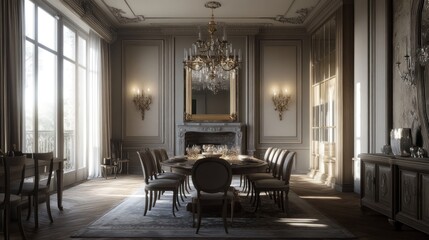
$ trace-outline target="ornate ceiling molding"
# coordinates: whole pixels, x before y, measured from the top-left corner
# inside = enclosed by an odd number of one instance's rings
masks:
[[[136,16],[132,18],[126,17],[124,15],[126,12],[121,9],[116,8],[108,5],[103,1],[109,10],[117,20],[118,22],[122,24],[135,23],[140,22],[145,20],[144,16],[142,15],[134,15]]]
[[[115,30],[109,25],[109,21],[110,22],[103,12],[93,1],[89,0],[62,0],[65,6],[66,6],[78,15],[84,21],[96,32],[105,40],[110,43],[114,41],[115,34]]]
[[[309,7],[311,8],[303,8],[296,11],[296,12],[298,15],[297,17],[293,17],[287,18],[282,15],[279,15],[274,18],[274,20],[282,23],[301,24],[303,24],[311,11],[315,8],[313,7]]]

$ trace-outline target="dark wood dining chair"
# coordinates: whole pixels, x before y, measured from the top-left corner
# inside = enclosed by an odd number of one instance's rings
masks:
[[[109,158],[103,158],[101,161],[100,165],[101,171],[101,175],[105,177],[106,180],[108,178],[108,174],[111,173],[113,174],[115,179],[116,179],[117,174],[118,170],[118,163],[115,159]]]
[[[272,151],[277,149],[272,147],[268,147],[266,151],[265,152],[263,160],[267,163],[267,167],[266,172],[270,172],[269,166],[270,164],[270,158],[269,158]],[[241,187],[242,181],[244,182],[242,191],[245,192],[250,188],[248,184],[249,182],[247,178],[247,176],[248,174],[244,175],[240,175],[240,185]]]
[[[172,212],[175,217],[175,210],[178,210],[178,193],[181,182],[180,180],[168,179],[158,179],[156,175],[156,169],[155,164],[149,156],[152,153],[147,149],[142,151],[137,151],[141,165],[145,183],[145,205],[144,216],[146,216],[148,210],[150,211],[155,205],[156,200],[158,195],[166,191],[170,191],[173,192],[172,203]]]
[[[274,148],[270,153],[268,159],[268,168],[266,172],[254,173],[248,174],[247,173],[246,178],[248,182],[248,190],[247,195],[251,194],[250,200],[253,201],[254,199],[254,191],[252,183],[256,180],[260,179],[271,178],[272,176],[276,176],[278,169],[279,161],[278,163],[279,157],[284,150],[283,150],[279,148]]]
[[[288,195],[290,187],[289,184],[292,169],[293,161],[296,152],[288,152],[284,162],[281,168],[280,179],[275,177],[267,179],[263,179],[253,182],[253,184],[255,191],[256,202],[255,211],[256,212],[261,203],[260,194],[262,192],[269,192],[273,193],[274,199],[282,210],[283,212],[287,212],[288,208]]]
[[[231,186],[232,176],[232,171],[230,163],[224,159],[209,157],[197,161],[193,166],[192,171],[192,179],[196,192],[193,196],[192,201],[193,224],[195,224],[195,206],[197,209],[197,213],[198,219],[196,233],[198,234],[200,228],[201,222],[202,209],[201,205],[208,202],[212,204],[215,202],[222,202],[222,216],[224,224],[225,232],[228,233],[226,216],[227,218],[227,206],[228,202],[231,202],[231,221],[233,217],[234,205],[234,190]]]
[[[3,217],[2,221],[3,227],[3,235],[5,240],[10,239],[10,233],[9,229],[10,215],[12,209],[16,209],[17,215],[18,224],[21,235],[24,240],[26,237],[22,222],[21,215],[21,208],[24,202],[22,200],[20,194],[22,187],[24,179],[25,173],[25,166],[26,156],[16,156],[14,157],[4,157],[0,158],[0,190],[0,210],[3,211]],[[18,185],[18,192],[14,194],[11,187],[13,185]]]
[[[185,184],[186,176],[182,174],[170,172],[165,172],[162,168],[162,164],[161,166],[162,159],[161,152],[157,149],[153,149],[152,152],[154,153],[148,156],[155,164],[156,169],[155,176],[158,179],[171,179],[180,181],[180,183],[179,194],[182,200],[183,202],[184,200],[184,196],[186,199],[185,190]],[[146,150],[150,153],[149,149]]]
[[[38,213],[39,203],[40,199],[44,199],[46,204],[47,211],[50,222],[53,223],[53,218],[51,213],[50,202],[50,193],[51,195],[50,186],[52,177],[53,169],[53,161],[54,157],[53,152],[49,152],[45,153],[31,153],[34,163],[34,170],[35,172],[33,182],[25,182],[22,188],[21,195],[28,198],[28,209],[27,220],[29,220],[32,212],[32,207],[34,207],[34,217],[35,227],[38,228],[39,224],[38,217]]]

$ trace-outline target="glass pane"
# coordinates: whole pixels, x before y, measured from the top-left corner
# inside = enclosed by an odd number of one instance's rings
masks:
[[[66,60],[64,60],[63,88],[63,94],[64,132],[64,156],[67,160],[65,166],[66,173],[67,172],[75,169],[75,156],[76,148],[75,150],[76,124],[75,120],[76,118],[76,101],[75,96],[76,88],[75,90],[76,82],[76,67],[74,63]]]
[[[49,48],[56,51],[57,49],[57,22],[56,18],[48,13],[44,10],[42,8],[38,7],[38,42],[39,42]]]
[[[65,25],[64,27],[63,34],[64,32],[63,41],[64,55],[72,60],[75,60],[76,42],[76,33],[67,27]]]
[[[39,47],[38,64],[37,92],[38,116],[38,152],[46,152],[55,150],[56,109],[55,105],[57,69],[57,56]]]
[[[23,145],[23,152],[34,152],[34,137],[35,139],[34,130],[34,116],[35,90],[35,46],[31,42],[27,41],[25,43],[25,69],[24,92],[24,125],[25,137]]]
[[[332,51],[334,52],[331,52],[330,57],[330,77],[332,77],[336,75],[336,51]]]
[[[26,0],[25,3],[25,32],[26,36],[32,39],[35,39],[35,7],[34,3],[28,0]]]
[[[331,20],[330,23],[331,27],[330,25],[331,32],[330,30],[330,51],[332,52],[336,50],[336,23],[335,18]]]
[[[330,126],[331,127],[335,126],[335,100],[336,98],[335,93],[336,95],[335,88],[335,79],[332,79],[327,82],[326,83],[326,90],[325,95],[327,107],[326,118],[326,126]]]
[[[87,127],[86,122],[87,102],[86,87],[87,71],[84,67],[79,67],[78,70],[78,81],[77,102],[78,120],[77,120],[79,124],[79,131],[84,132],[86,132]],[[87,158],[84,156],[77,158],[79,162],[78,161],[79,168],[86,167],[86,161],[83,161]],[[80,141],[81,146],[79,147],[83,150],[86,146],[86,145],[83,141]]]
[[[329,42],[330,31],[329,31],[330,29],[328,23],[327,26],[323,29],[325,29],[324,42],[324,56],[325,58],[329,56],[329,50],[330,52],[329,48],[330,40]]]
[[[86,46],[87,48],[86,44],[87,44],[86,40],[79,36],[78,39],[78,61],[81,66],[86,67]]]

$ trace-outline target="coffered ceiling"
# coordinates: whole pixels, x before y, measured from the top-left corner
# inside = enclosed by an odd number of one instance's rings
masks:
[[[94,0],[101,10],[110,18],[113,25],[118,28],[125,27],[166,26],[192,26],[206,24],[209,20],[211,16],[211,9],[204,6],[208,0],[102,0]],[[317,11],[326,0],[217,0],[222,6],[214,10],[215,21],[221,24],[231,25],[272,26],[294,26],[303,27],[314,16]]]

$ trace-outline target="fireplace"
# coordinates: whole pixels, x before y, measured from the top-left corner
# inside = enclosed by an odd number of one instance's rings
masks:
[[[220,145],[226,145],[230,148],[234,146],[235,146],[235,132],[186,132],[185,135],[185,148],[190,146],[197,145],[201,146],[205,144]]]
[[[186,147],[194,145],[199,145],[201,146],[205,144],[222,145],[227,145],[229,148],[235,146],[239,148],[241,153],[245,150],[243,142],[244,141],[243,134],[243,130],[244,126],[238,123],[187,123],[183,125],[178,125],[178,133],[177,150],[179,155],[185,154]]]

